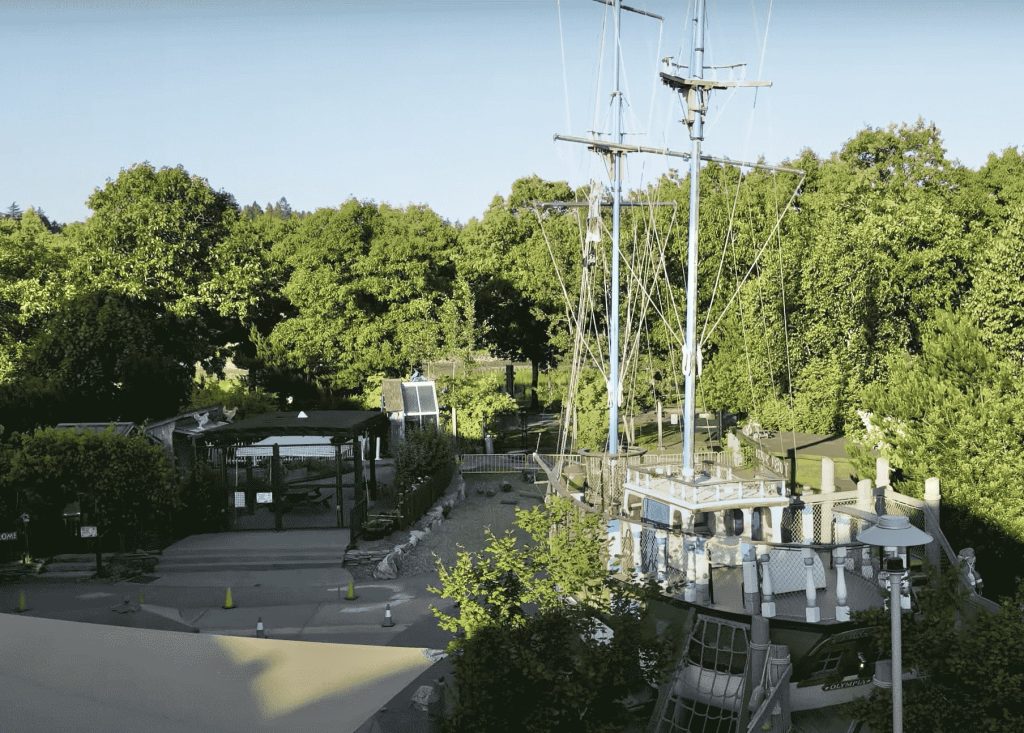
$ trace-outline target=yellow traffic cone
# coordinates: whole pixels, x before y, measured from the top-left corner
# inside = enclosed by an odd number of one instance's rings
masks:
[[[351,601],[357,599],[358,597],[355,591],[354,580],[350,579],[348,583],[347,593],[346,594],[345,599]]]
[[[233,601],[231,588],[229,586],[226,590],[225,601],[224,599],[223,609],[232,609],[236,607]]]
[[[26,611],[27,607],[25,591],[21,590],[19,593],[18,602],[16,610],[18,613],[22,613]]]
[[[138,596],[138,601],[139,605],[141,605],[145,603],[145,599],[144,594],[141,590]]]

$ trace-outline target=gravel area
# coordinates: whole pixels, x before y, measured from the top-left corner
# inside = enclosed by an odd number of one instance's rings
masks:
[[[412,552],[403,557],[400,567],[400,576],[404,578],[421,576],[425,585],[437,583],[436,564],[438,559],[447,564],[453,564],[459,550],[475,552],[482,550],[486,544],[488,527],[496,536],[513,527],[516,507],[528,509],[544,502],[544,486],[523,481],[520,474],[469,474],[464,476],[466,487],[466,498],[453,506],[447,518],[427,534]],[[359,541],[359,550],[369,550],[391,548],[408,540],[408,532],[396,533],[387,538],[370,542]],[[372,568],[353,568],[349,568],[357,578],[372,573]],[[502,484],[507,482],[513,489],[507,493],[501,490]]]

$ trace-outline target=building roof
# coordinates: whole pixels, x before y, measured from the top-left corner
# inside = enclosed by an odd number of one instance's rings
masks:
[[[311,410],[307,411],[271,412],[254,415],[243,420],[209,429],[204,433],[207,440],[224,443],[239,441],[251,442],[275,435],[328,435],[339,441],[350,440],[356,436],[365,433],[383,434],[387,431],[388,423],[386,415],[378,411]]]
[[[402,379],[382,379],[382,396],[383,408],[387,413],[402,412],[404,409],[402,391]]]
[[[55,427],[59,429],[74,430],[89,432],[103,432],[110,430],[118,434],[127,436],[135,433],[138,426],[133,422],[66,422],[64,423],[58,423]]]
[[[422,649],[250,638],[118,627],[0,614],[0,650],[9,662],[0,669],[0,707],[13,728],[26,731],[136,730],[163,733],[206,730],[227,733],[354,730],[432,665]],[[134,617],[157,607],[143,605],[142,611],[122,617]],[[248,627],[254,624],[255,612],[243,620]]]

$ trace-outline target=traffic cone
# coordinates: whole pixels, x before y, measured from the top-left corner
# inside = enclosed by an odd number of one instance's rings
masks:
[[[145,599],[144,594],[141,590],[138,595],[138,601],[139,605],[141,605],[145,603]]]
[[[25,590],[19,591],[18,601],[16,609],[17,613],[24,613],[27,609]]]
[[[384,619],[382,623],[382,627],[389,628],[395,626],[392,616],[389,602],[385,604],[385,614]]]
[[[345,599],[351,601],[357,599],[358,597],[355,591],[354,580],[350,579],[348,585],[346,594]]]
[[[229,586],[226,590],[225,601],[224,599],[223,609],[232,609],[236,607],[233,601],[231,588]]]
[[[256,638],[265,638],[265,630],[263,622],[261,617],[258,617],[256,625]]]

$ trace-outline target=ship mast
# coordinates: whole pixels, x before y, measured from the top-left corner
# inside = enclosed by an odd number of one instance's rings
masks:
[[[699,175],[705,104],[702,94],[698,91],[696,107],[687,119],[692,148],[689,168],[690,184],[687,268],[686,311],[685,337],[682,367],[685,380],[684,393],[684,418],[682,472],[684,478],[691,479],[694,475],[695,392],[697,371],[696,338],[696,311],[699,221]],[[703,78],[705,0],[697,0],[693,22],[693,40],[689,70],[695,81]]]
[[[609,360],[610,366],[608,390],[609,394],[609,417],[608,454],[614,459],[618,453],[618,414],[620,387],[619,382],[619,269],[620,245],[620,221],[622,182],[621,178],[622,152],[618,151],[612,153],[612,185],[613,207],[611,267],[611,311],[613,315],[609,324]],[[621,66],[620,27],[622,5],[620,0],[614,0],[614,44],[613,48],[615,88],[613,92],[614,116],[614,127],[613,138],[615,143],[622,145],[624,137],[622,128],[623,96],[620,87]]]
[[[696,342],[696,323],[699,213],[701,146],[704,136],[704,117],[707,111],[708,98],[711,90],[738,87],[770,86],[770,82],[758,81],[720,81],[704,79],[705,0],[697,0],[692,21],[693,29],[691,55],[687,78],[663,72],[661,77],[665,84],[678,91],[683,98],[687,111],[685,121],[688,126],[692,149],[689,158],[690,197],[689,206],[685,338],[682,365],[685,380],[682,473],[684,479],[691,480],[695,475],[694,457],[695,401],[696,380],[701,362],[699,346]]]

